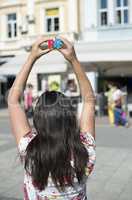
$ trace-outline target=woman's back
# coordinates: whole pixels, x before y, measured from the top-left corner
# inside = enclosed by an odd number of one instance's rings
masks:
[[[67,186],[65,187],[65,191],[60,191],[58,190],[53,182],[51,177],[50,174],[49,174],[47,187],[44,190],[40,191],[34,183],[32,178],[30,174],[25,171],[24,174],[24,200],[48,200],[53,199],[62,200],[83,200],[87,198],[86,195],[86,182],[89,175],[92,171],[95,163],[95,156],[96,158],[95,151],[95,141],[91,134],[89,133],[80,133],[80,137],[81,141],[85,146],[86,150],[87,149],[89,156],[89,160],[87,164],[85,175],[83,181],[79,184],[77,179],[78,178],[74,177],[74,182],[73,187],[69,186]],[[18,146],[19,151],[21,158],[23,162],[25,161],[26,151],[27,147],[30,143],[36,136],[36,131],[33,129],[32,131],[23,137],[22,137]],[[74,160],[71,160],[71,166],[75,167],[74,166]]]
[[[21,106],[19,101],[31,70],[36,60],[43,55],[48,53],[53,50],[52,48],[43,50],[39,46],[44,42],[48,41],[42,35],[34,44],[26,62],[17,76],[9,93],[8,100],[8,104],[13,134],[14,134],[21,158],[23,162],[25,172],[24,185],[24,199],[27,200],[66,199],[79,200],[86,199],[86,180],[93,168],[95,160],[95,118],[94,114],[95,106],[95,100],[93,91],[90,83],[76,56],[74,48],[68,40],[61,38],[64,44],[62,48],[59,50],[72,65],[79,83],[81,95],[83,100],[83,106],[80,119],[78,120],[76,116],[76,112],[71,100],[60,92],[44,92],[39,98],[34,111],[33,121],[35,132],[33,130],[24,111]]]

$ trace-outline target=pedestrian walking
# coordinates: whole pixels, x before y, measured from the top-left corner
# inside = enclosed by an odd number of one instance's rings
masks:
[[[70,97],[75,96],[77,96],[77,86],[74,79],[69,79],[67,82],[66,88],[65,95]]]
[[[114,123],[114,107],[113,94],[116,89],[113,83],[109,83],[108,86],[109,89],[106,93],[105,91],[105,96],[107,96],[107,101],[108,103],[107,102],[108,110],[108,115],[110,124],[113,125]]]
[[[32,95],[33,85],[32,84],[28,84],[27,83],[26,88],[24,92],[24,104],[26,113],[29,118],[32,117],[33,113],[33,93]]]
[[[114,122],[116,126],[119,126],[120,125],[128,127],[128,122],[125,110],[123,110],[123,93],[117,86],[116,89],[113,94],[114,108]]]
[[[62,199],[69,200],[86,200],[86,181],[89,175],[92,171],[95,163],[95,118],[94,114],[95,100],[93,91],[90,83],[81,65],[76,56],[74,48],[70,42],[64,38],[60,38],[64,44],[64,48],[59,49],[59,51],[71,64],[78,80],[83,101],[83,107],[80,120],[78,120],[70,101],[70,98],[64,95],[63,93],[55,91],[47,91],[40,96],[35,107],[33,119],[34,128],[31,127],[23,109],[20,107],[19,99],[22,94],[21,88],[25,85],[31,70],[36,60],[43,55],[48,53],[54,49],[50,49],[40,50],[39,45],[46,41],[44,37],[40,37],[34,44],[26,62],[17,76],[11,89],[10,90],[8,98],[8,105],[13,134],[15,137],[21,159],[24,166],[24,200],[47,200],[54,199],[58,200]]]

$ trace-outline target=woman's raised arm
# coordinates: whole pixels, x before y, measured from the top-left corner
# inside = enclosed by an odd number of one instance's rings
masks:
[[[67,40],[63,38],[61,38],[64,43],[64,48],[62,48],[59,50],[64,56],[72,65],[77,78],[79,83],[80,89],[81,94],[83,102],[83,107],[80,120],[80,127],[82,132],[90,132],[95,139],[95,98],[93,90],[90,82],[86,75],[86,74],[80,63],[77,58],[76,55],[74,48],[71,43]]]
[[[75,73],[79,83],[81,95],[82,96],[83,106],[81,114],[80,123],[81,132],[88,132],[92,134],[95,139],[95,98],[93,90],[90,82],[86,75],[86,74],[82,67],[80,63],[76,58],[75,60],[71,60],[73,61],[71,62]]]
[[[13,135],[15,136],[17,144],[18,143],[19,143],[21,137],[22,137],[26,134],[31,130],[28,120],[24,111],[21,106],[19,101],[21,96],[22,96],[28,77],[35,62],[38,58],[47,53],[52,50],[50,49],[42,50],[39,48],[40,44],[46,41],[47,41],[44,36],[43,38],[42,36],[38,38],[38,39],[34,44],[32,47],[31,53],[30,54],[27,59],[27,60],[18,74],[9,92],[8,99],[8,105],[9,113],[11,124]]]

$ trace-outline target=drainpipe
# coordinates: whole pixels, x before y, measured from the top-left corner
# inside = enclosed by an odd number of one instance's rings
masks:
[[[67,32],[70,32],[71,36],[73,36],[73,40],[74,38],[74,34],[77,33],[78,29],[78,19],[77,15],[78,9],[78,5],[77,0],[68,0],[68,27],[69,31]]]
[[[28,34],[29,36],[33,36],[35,33],[35,1],[33,0],[27,0],[27,15],[28,29]]]

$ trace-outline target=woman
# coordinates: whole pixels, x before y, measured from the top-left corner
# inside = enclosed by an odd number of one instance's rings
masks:
[[[32,117],[33,113],[33,96],[32,92],[33,88],[32,84],[27,84],[26,89],[24,92],[24,104],[26,113],[29,118]]]
[[[59,199],[82,200],[87,199],[86,194],[86,179],[93,169],[95,161],[95,120],[94,113],[95,99],[91,85],[84,72],[77,58],[73,47],[70,42],[63,38],[61,38],[65,45],[65,47],[59,50],[71,64],[79,82],[81,93],[83,100],[83,107],[81,117],[79,121],[77,121],[75,112],[70,99],[61,93],[53,91],[43,93],[39,98],[35,108],[33,120],[34,128],[36,129],[32,129],[24,112],[20,105],[19,100],[21,96],[28,77],[35,61],[41,56],[50,52],[53,49],[41,50],[39,47],[42,43],[47,41],[44,37],[40,37],[33,46],[30,54],[26,62],[17,76],[12,87],[9,92],[8,103],[9,110],[12,127],[12,131],[16,139],[20,156],[24,165],[25,172],[24,181],[24,200],[43,200],[54,199],[61,200]]]
[[[110,124],[113,125],[114,123],[114,104],[113,97],[112,97],[114,92],[116,89],[114,85],[114,83],[109,83],[108,86],[109,90],[105,93],[105,96],[107,96],[108,106],[108,115]]]
[[[116,89],[114,93],[113,93],[114,109],[114,122],[116,126],[117,126],[121,125],[127,127],[129,126],[126,115],[125,111],[123,109],[123,93],[116,85]]]

